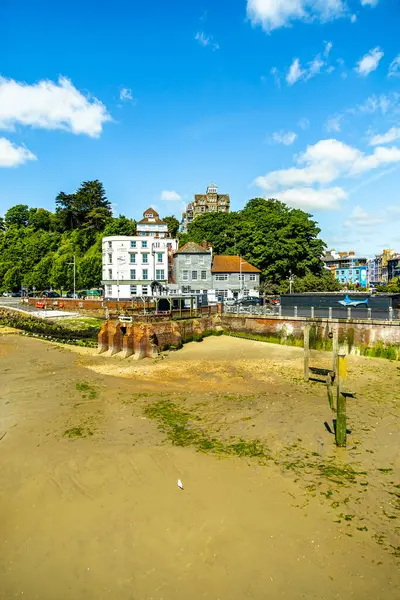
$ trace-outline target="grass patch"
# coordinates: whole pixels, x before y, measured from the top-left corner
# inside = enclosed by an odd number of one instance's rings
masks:
[[[189,413],[181,409],[175,404],[167,400],[162,400],[154,404],[146,406],[144,411],[147,417],[157,421],[159,429],[164,432],[171,443],[177,446],[194,446],[198,451],[205,452],[210,452],[218,455],[248,457],[255,458],[263,462],[271,459],[270,453],[263,443],[259,440],[248,440],[233,438],[225,440],[215,438],[211,434],[200,427],[200,417]]]
[[[89,429],[84,427],[78,426],[80,427],[75,427],[68,429],[63,433],[64,437],[75,438],[81,438],[93,435],[93,432]]]
[[[98,394],[97,390],[87,382],[83,381],[81,382],[77,382],[76,385],[76,390],[81,393],[84,398],[88,398],[91,400],[97,398]]]

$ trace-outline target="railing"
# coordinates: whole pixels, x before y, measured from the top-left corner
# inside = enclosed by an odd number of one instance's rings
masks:
[[[322,308],[311,306],[295,306],[291,307],[271,306],[248,306],[234,305],[230,306],[224,304],[222,312],[225,314],[257,316],[280,316],[288,318],[294,317],[311,318],[337,319],[352,320],[377,320],[391,322],[398,322],[400,319],[400,309],[394,309],[390,307],[387,309],[380,309],[365,307],[360,307],[344,306],[339,308],[333,307]]]

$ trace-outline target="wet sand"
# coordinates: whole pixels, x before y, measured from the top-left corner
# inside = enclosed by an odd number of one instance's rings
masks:
[[[358,396],[349,406],[349,448],[337,451],[323,421],[332,421],[323,385],[302,383],[301,350],[224,337],[208,339],[156,360],[133,361],[93,356],[89,350],[75,351],[30,338],[8,335],[0,339],[0,598],[99,600],[106,598],[134,600],[281,598],[341,599],[398,598],[400,594],[398,551],[399,541],[399,405],[400,371],[396,362],[349,358],[349,382]],[[263,465],[255,458],[225,457],[172,445],[157,423],[146,416],[144,408],[161,399],[168,399],[198,419],[193,422],[222,439],[263,440],[272,458]],[[344,482],[320,467],[332,464],[351,465],[358,475]],[[329,354],[315,353],[312,364],[322,366],[329,362]],[[177,485],[178,478],[184,482],[183,492]]]

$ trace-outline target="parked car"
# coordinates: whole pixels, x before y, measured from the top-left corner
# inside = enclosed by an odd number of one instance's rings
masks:
[[[261,299],[257,297],[246,297],[248,298],[243,298],[239,300],[238,300],[237,304],[239,304],[239,306],[259,306],[261,303]]]
[[[60,294],[57,293],[53,291],[44,291],[42,294],[43,297],[46,298],[60,298]]]
[[[22,292],[20,291],[16,292],[12,292],[11,294],[11,297],[22,297]]]

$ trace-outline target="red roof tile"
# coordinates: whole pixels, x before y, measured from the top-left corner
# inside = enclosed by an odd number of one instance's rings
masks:
[[[224,255],[214,255],[213,260],[213,264],[211,270],[212,273],[262,273],[259,269],[249,263],[240,257],[235,255],[234,256]]]

